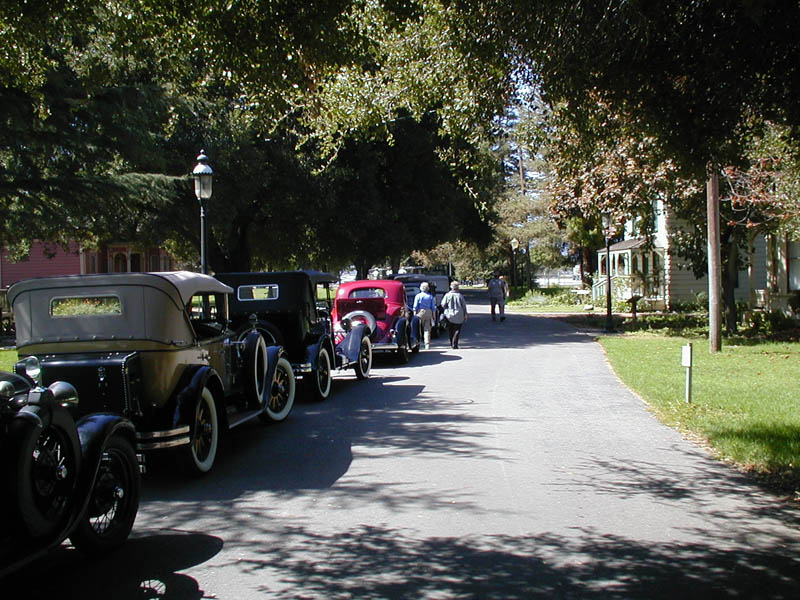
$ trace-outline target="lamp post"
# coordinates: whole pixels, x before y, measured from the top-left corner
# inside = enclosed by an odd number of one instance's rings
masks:
[[[517,286],[516,258],[516,252],[519,247],[519,242],[517,238],[513,238],[510,242],[512,253],[511,267],[512,275],[511,282],[512,286]]]
[[[200,241],[201,261],[201,273],[207,274],[207,259],[206,250],[207,240],[205,216],[206,201],[211,198],[212,190],[213,170],[208,164],[208,158],[202,149],[196,159],[198,161],[192,172],[194,183],[195,194],[200,206],[200,229],[201,237]]]
[[[606,302],[607,306],[606,311],[606,315],[605,332],[614,332],[612,310],[611,277],[610,242],[612,220],[610,213],[603,213],[602,218],[606,247]]]

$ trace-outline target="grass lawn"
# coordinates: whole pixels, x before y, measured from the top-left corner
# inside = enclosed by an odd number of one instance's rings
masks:
[[[511,298],[507,301],[506,309],[535,313],[584,313],[583,302],[579,300],[576,293],[570,289],[553,287],[554,288],[542,288],[531,291],[520,288],[513,288]]]
[[[13,371],[13,366],[17,359],[17,350],[0,350],[0,370],[7,371]]]
[[[759,476],[773,487],[783,492],[800,491],[800,391],[796,383],[800,369],[800,347],[797,343],[751,342],[743,346],[723,342],[722,353],[710,355],[706,338],[683,338],[643,332],[616,336],[603,336],[599,338],[616,373],[626,384],[644,398],[663,422],[707,443],[715,455]],[[694,356],[692,404],[685,402],[685,368],[681,366],[681,347],[688,342],[693,342]]]

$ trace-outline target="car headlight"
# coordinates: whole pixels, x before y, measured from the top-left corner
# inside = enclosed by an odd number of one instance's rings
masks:
[[[15,364],[15,373],[25,375],[38,385],[42,385],[41,372],[41,364],[38,358],[34,356],[28,356]]]

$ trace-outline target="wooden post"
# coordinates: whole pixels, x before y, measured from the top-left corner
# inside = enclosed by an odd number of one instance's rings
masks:
[[[708,272],[709,348],[709,352],[714,353],[721,351],[721,263],[719,213],[719,201],[718,178],[716,172],[712,172],[707,183]]]

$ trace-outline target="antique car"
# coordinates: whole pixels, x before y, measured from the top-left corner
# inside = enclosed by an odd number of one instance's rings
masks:
[[[296,376],[303,381],[309,394],[317,400],[324,400],[330,395],[332,386],[332,372],[352,367],[358,380],[368,377],[372,361],[371,342],[365,325],[358,323],[338,339],[334,341],[330,307],[330,284],[337,282],[333,275],[315,271],[292,271],[284,272],[219,273],[214,276],[233,289],[229,299],[231,328],[245,336],[254,326],[269,343],[283,346]],[[318,289],[324,297],[318,301]],[[250,318],[255,315],[255,324]]]
[[[269,345],[255,328],[237,335],[228,328],[227,298],[232,289],[212,277],[192,272],[126,273],[69,276],[33,279],[17,283],[8,290],[15,314],[17,351],[22,359],[15,367],[15,372],[33,374],[36,381],[46,386],[57,380],[67,380],[76,387],[82,400],[75,417],[94,412],[105,411],[120,414],[135,423],[138,451],[148,451],[175,448],[190,472],[197,474],[207,473],[215,462],[221,433],[255,417],[267,422],[285,420],[293,406],[295,382],[292,369],[281,346]]]
[[[401,281],[387,280],[360,280],[341,284],[337,290],[333,308],[334,333],[339,336],[355,323],[364,323],[369,329],[373,352],[394,352],[401,363],[408,362],[410,353],[417,353],[420,348],[421,335],[419,318],[411,314],[407,304],[406,289]]]
[[[444,296],[449,290],[450,278],[445,275],[432,275],[420,273],[415,273],[411,274],[399,274],[392,277],[395,280],[402,281],[406,288],[408,303],[409,307],[413,309],[413,302],[416,295],[420,290],[420,284],[423,282],[428,282],[430,286],[430,292],[434,295],[436,302],[436,312],[432,324],[432,332],[434,336],[438,336],[440,332],[446,330],[446,322],[443,311],[441,308],[441,303]]]
[[[76,421],[70,413],[80,405],[76,388],[60,380],[44,389],[25,376],[0,371],[0,475],[4,484],[0,487],[0,578],[37,558],[69,537],[77,549],[92,555],[102,555],[122,544],[130,533],[138,510],[141,488],[139,463],[134,450],[135,432],[131,421],[119,415],[103,413],[88,414]]]

